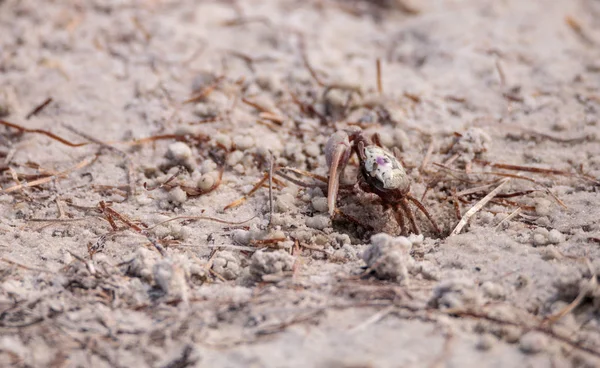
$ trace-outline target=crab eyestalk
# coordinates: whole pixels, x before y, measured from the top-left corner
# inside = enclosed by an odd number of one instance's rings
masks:
[[[328,208],[330,216],[334,215],[339,187],[340,177],[344,170],[351,154],[351,147],[348,134],[342,131],[338,131],[331,136],[328,141],[325,148],[326,161],[329,167],[328,186]]]

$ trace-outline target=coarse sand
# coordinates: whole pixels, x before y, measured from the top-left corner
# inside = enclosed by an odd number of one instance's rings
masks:
[[[598,367],[600,363],[600,0],[446,0],[205,0],[0,0],[0,366],[30,367]],[[394,212],[357,185],[357,160],[353,157],[341,177],[336,214],[328,215],[325,144],[335,131],[358,129],[397,154],[406,169],[413,197],[420,199],[443,231],[437,235],[424,215],[415,213],[422,234],[402,237]]]

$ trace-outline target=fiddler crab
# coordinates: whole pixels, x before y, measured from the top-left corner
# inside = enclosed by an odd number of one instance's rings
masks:
[[[373,140],[378,144],[373,144],[363,135],[362,131],[338,131],[329,138],[325,148],[326,160],[329,167],[328,188],[328,208],[330,216],[333,216],[336,210],[336,204],[340,178],[353,152],[358,156],[359,164],[358,185],[365,192],[376,194],[381,200],[386,210],[391,208],[403,235],[407,234],[405,217],[408,218],[413,233],[420,234],[420,229],[416,221],[415,216],[409,205],[410,200],[428,219],[437,233],[442,233],[435,221],[422,203],[410,194],[410,181],[403,166],[395,155],[382,147],[377,136]]]

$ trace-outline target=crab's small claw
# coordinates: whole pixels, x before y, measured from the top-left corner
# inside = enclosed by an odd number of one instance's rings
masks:
[[[328,186],[328,207],[330,216],[333,216],[336,206],[337,194],[339,187],[340,176],[344,169],[349,159],[351,152],[351,146],[348,134],[343,131],[338,131],[330,137],[325,147],[326,160],[329,167]]]

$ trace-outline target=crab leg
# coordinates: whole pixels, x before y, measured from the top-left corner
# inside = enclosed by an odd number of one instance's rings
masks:
[[[428,219],[437,233],[441,235],[441,231],[436,222],[433,218],[429,212],[421,202],[417,199],[409,194],[407,194],[406,197],[409,200],[413,202],[416,206]]]
[[[337,199],[337,195],[339,188],[340,177],[349,159],[351,152],[351,148],[348,135],[342,131],[338,131],[331,136],[326,145],[325,149],[326,159],[329,166],[328,187],[328,208],[330,216],[333,216],[335,212]]]
[[[412,228],[413,232],[418,235],[421,234],[420,229],[417,223],[413,213],[408,204],[407,200],[404,197],[399,203],[399,205],[403,210],[408,218]]]

